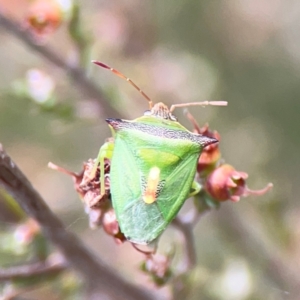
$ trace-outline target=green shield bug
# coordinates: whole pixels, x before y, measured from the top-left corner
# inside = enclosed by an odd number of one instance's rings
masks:
[[[170,109],[162,103],[153,104],[150,98],[131,80],[118,71],[98,61],[92,61],[97,65],[110,70],[120,77],[126,80],[138,90],[148,100],[150,109],[145,112],[143,116],[133,120],[126,120],[110,118],[106,120],[112,131],[114,142],[105,143],[100,149],[96,164],[100,163],[101,181],[101,193],[105,194],[103,165],[105,157],[111,159],[110,174],[110,187],[112,198],[112,203],[121,230],[127,239],[133,243],[140,244],[147,244],[155,240],[175,217],[187,198],[200,191],[200,186],[194,180],[198,160],[203,148],[219,141],[215,139],[191,132],[179,123],[173,114],[173,110],[177,107],[196,105],[227,105],[227,101],[210,101],[180,104],[172,105]]]

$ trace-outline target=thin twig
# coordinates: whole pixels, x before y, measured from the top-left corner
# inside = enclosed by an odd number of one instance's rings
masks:
[[[207,209],[200,212],[194,206],[193,209],[183,215],[177,215],[172,222],[173,227],[174,226],[181,232],[184,239],[185,251],[186,257],[185,262],[186,260],[185,272],[191,269],[196,266],[197,262],[197,256],[195,246],[195,241],[193,231],[194,228],[202,216],[204,216],[209,210]]]
[[[82,92],[92,100],[96,101],[101,104],[101,108],[106,116],[120,117],[120,113],[110,105],[109,101],[106,98],[101,90],[85,75],[85,72],[82,68],[74,67],[66,63],[64,59],[55,52],[51,47],[43,45],[38,44],[36,40],[29,31],[24,29],[20,24],[4,15],[0,8],[0,26],[8,32],[17,38],[25,44],[32,50],[33,50],[49,61],[54,65],[59,68],[65,71],[70,78],[75,82],[75,87]]]
[[[10,280],[18,278],[27,278],[32,276],[41,275],[47,274],[47,275],[59,273],[67,268],[67,264],[66,262],[61,260],[57,261],[51,257],[45,261],[35,262],[30,264],[15,266],[7,268],[0,268],[0,281],[6,280]]]
[[[49,208],[44,201],[25,176],[2,148],[0,144],[0,183],[14,198],[27,214],[38,222],[46,238],[54,244],[60,251],[68,262],[85,280],[90,291],[94,295],[100,294],[109,299],[141,299],[148,300],[153,299],[158,299],[157,295],[154,297],[147,291],[127,282],[116,273],[106,264],[100,259],[95,257],[81,242],[75,235],[65,229],[62,223],[57,217]]]
[[[184,221],[183,217],[179,216],[176,216],[172,223],[182,234],[184,241],[183,243],[185,247],[186,258],[186,262],[185,271],[186,271],[194,267],[196,267],[195,266],[197,262],[197,258],[196,254],[194,237],[193,232],[193,223]]]

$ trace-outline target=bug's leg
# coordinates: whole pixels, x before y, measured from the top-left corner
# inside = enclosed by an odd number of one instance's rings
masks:
[[[103,144],[100,149],[94,165],[93,169],[91,173],[91,176],[94,177],[96,173],[98,165],[100,165],[100,187],[101,195],[104,195],[105,193],[105,182],[104,171],[105,173],[104,164],[104,160],[105,158],[110,159],[112,158],[112,155],[114,147],[114,143],[112,142],[107,142]]]
[[[196,133],[201,134],[201,130],[199,125],[195,118],[194,117],[188,110],[189,109],[185,109],[184,112],[185,115],[192,125],[193,125],[193,129]],[[207,126],[206,124],[205,126]]]
[[[147,255],[145,256],[154,255],[156,252],[156,248],[152,250],[146,250],[140,249],[138,245],[134,243],[131,243],[131,244],[135,250],[136,250],[141,253]]]
[[[189,197],[193,196],[199,193],[202,188],[201,184],[197,183],[199,182],[193,181],[190,192]]]

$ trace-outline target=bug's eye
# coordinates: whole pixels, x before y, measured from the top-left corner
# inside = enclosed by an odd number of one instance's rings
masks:
[[[151,111],[150,110],[146,110],[144,113],[144,116],[150,116],[151,115]]]
[[[176,118],[178,117],[173,116],[175,115],[170,114],[170,120],[175,121],[179,120]]]

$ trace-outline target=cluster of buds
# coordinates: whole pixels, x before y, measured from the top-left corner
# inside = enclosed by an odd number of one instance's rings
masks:
[[[77,191],[85,207],[85,211],[89,217],[90,228],[95,229],[102,226],[106,233],[114,237],[116,242],[119,243],[123,242],[127,239],[120,230],[111,202],[110,187],[110,160],[105,159],[104,164],[104,174],[105,190],[103,193],[100,188],[100,168],[99,164],[95,169],[95,159],[90,159],[83,164],[83,170],[79,173],[75,173],[58,166],[52,163],[47,164],[49,167],[72,176],[75,190]]]
[[[248,178],[248,174],[244,172],[235,170],[235,168],[231,165],[222,163],[221,158],[221,154],[218,143],[207,146],[204,148],[198,161],[197,170],[201,183],[204,188],[204,192],[214,201],[218,203],[228,200],[235,202],[239,201],[241,197],[245,197],[251,195],[262,195],[272,188],[273,185],[270,182],[267,186],[260,190],[252,190],[247,187],[246,180]],[[187,111],[187,116],[193,125],[195,133],[214,138],[220,141],[220,134],[216,131],[210,130],[208,124],[204,125],[201,129],[191,114]]]

